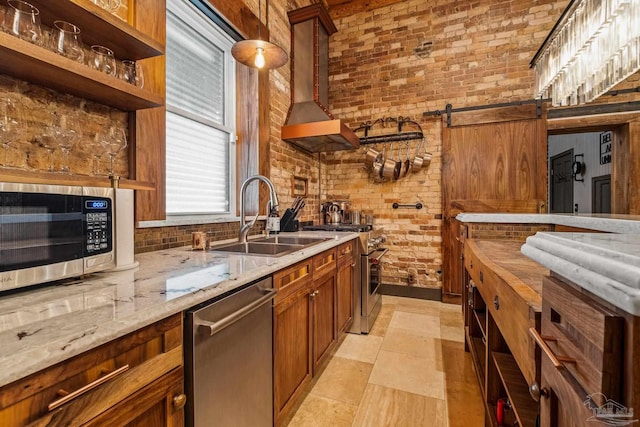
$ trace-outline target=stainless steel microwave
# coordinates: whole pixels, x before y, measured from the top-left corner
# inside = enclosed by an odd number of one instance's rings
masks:
[[[103,270],[114,267],[114,252],[113,211],[114,189],[106,188],[8,183],[0,183],[0,292]]]

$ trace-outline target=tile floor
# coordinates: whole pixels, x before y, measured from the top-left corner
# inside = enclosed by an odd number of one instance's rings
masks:
[[[464,330],[460,306],[437,302],[389,296],[384,295],[381,313],[369,335],[347,335],[322,373],[315,379],[310,391],[289,423],[288,427],[309,426],[367,426],[401,426],[468,427],[484,426],[484,409],[469,353],[464,353]]]

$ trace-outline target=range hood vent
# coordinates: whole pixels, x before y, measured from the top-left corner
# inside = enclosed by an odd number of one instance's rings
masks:
[[[359,147],[359,139],[351,129],[339,119],[335,118],[326,107],[328,103],[328,44],[329,36],[337,31],[327,11],[320,2],[288,13],[291,29],[291,104],[285,125],[281,130],[282,139],[299,147],[308,152],[323,152],[355,149]]]

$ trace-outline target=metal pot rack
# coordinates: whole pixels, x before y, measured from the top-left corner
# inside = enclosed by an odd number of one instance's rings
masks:
[[[420,124],[408,117],[399,116],[397,117],[390,117],[377,119],[373,121],[366,121],[353,131],[356,132],[364,130],[364,136],[360,138],[360,145],[387,143],[402,141],[417,140],[423,139],[424,135]],[[389,123],[395,124],[398,132],[391,134],[369,136],[369,132],[374,126],[379,125],[386,128]],[[416,126],[420,131],[415,131],[403,132],[403,126],[409,124]]]

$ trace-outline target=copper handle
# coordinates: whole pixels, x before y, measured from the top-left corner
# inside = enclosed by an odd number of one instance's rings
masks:
[[[174,396],[172,400],[174,409],[179,410],[183,408],[186,404],[187,398],[185,394],[177,394],[179,395]]]
[[[545,340],[556,341],[558,340],[553,337],[542,337],[535,328],[530,328],[529,332],[543,352],[544,352],[556,369],[564,369],[563,362],[568,363],[576,363],[575,359],[565,356],[556,356],[552,351],[547,344]]]
[[[65,395],[59,399],[52,402],[48,405],[48,410],[51,411],[63,405],[85,393],[97,387],[119,375],[123,373],[129,369],[129,365],[127,364],[107,374],[84,386],[72,392]]]

